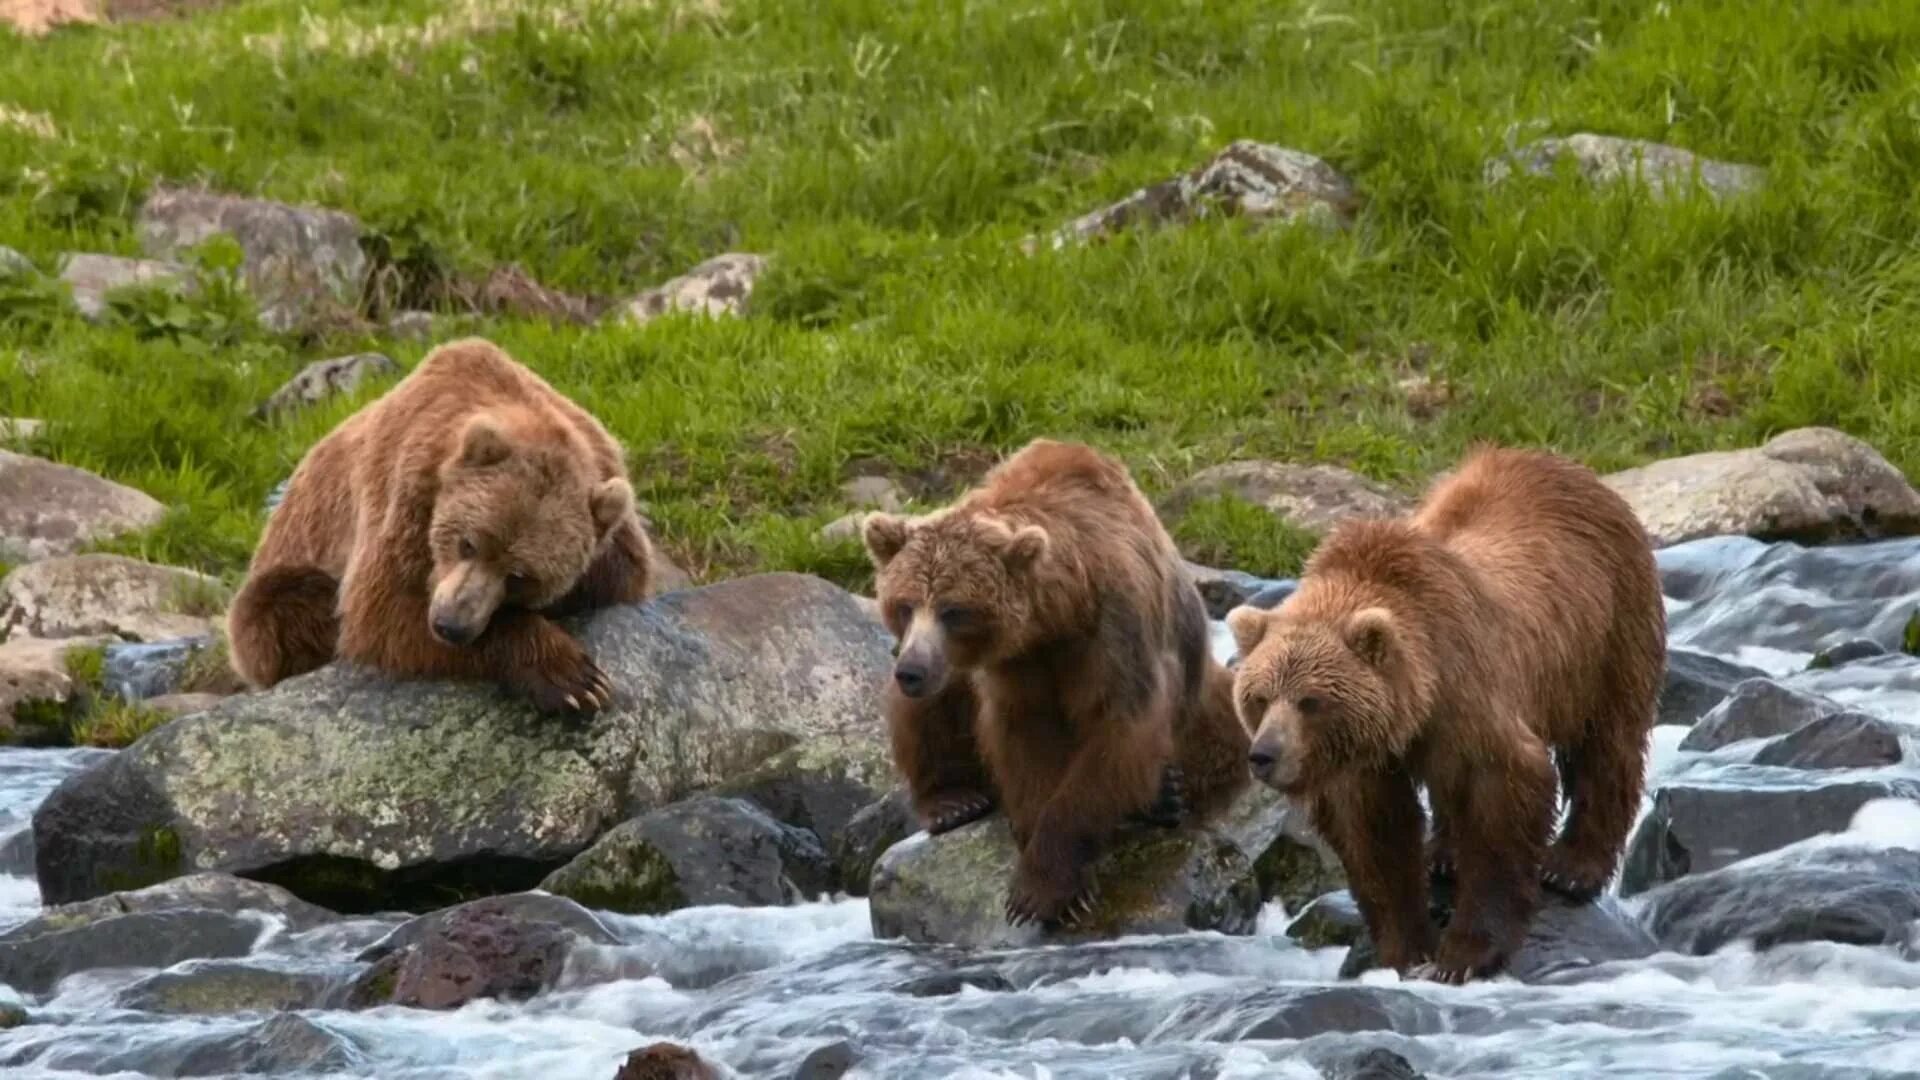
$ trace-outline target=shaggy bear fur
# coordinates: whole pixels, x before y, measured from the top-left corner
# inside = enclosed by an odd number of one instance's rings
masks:
[[[228,618],[234,667],[252,686],[264,688],[340,657],[404,677],[495,679],[546,711],[595,712],[610,699],[609,681],[577,642],[548,618],[642,598],[647,582],[648,542],[635,511],[620,447],[596,420],[489,342],[471,338],[439,347],[388,393],[344,421],[305,455],[267,527]]]
[[[1128,820],[1208,817],[1247,783],[1246,736],[1232,711],[1231,678],[1211,656],[1202,601],[1171,540],[1122,466],[1084,446],[1039,439],[1007,460],[956,505],[918,519],[872,514],[862,532],[878,572],[878,599],[900,651],[887,697],[893,755],[928,832],[951,830],[1003,806],[1020,853],[1007,907],[1011,920],[1053,923],[1082,916],[1093,903],[1090,867],[1113,832]]]
[[[1435,487],[1410,519],[1348,521],[1335,529],[1309,560],[1298,591],[1272,613],[1238,608],[1227,618],[1243,658],[1235,679],[1236,706],[1254,736],[1250,759],[1257,778],[1308,803],[1316,826],[1340,855],[1383,964],[1454,982],[1498,971],[1525,936],[1544,882],[1580,898],[1596,894],[1612,876],[1641,797],[1647,737],[1655,717],[1665,660],[1665,612],[1648,538],[1626,503],[1581,465],[1545,453],[1498,449],[1478,451]],[[1427,867],[1457,877],[1457,905],[1435,951],[1427,910]],[[1416,799],[1417,784],[1426,784],[1436,819],[1430,855],[1419,857],[1425,821]],[[1570,813],[1554,842],[1556,759]]]

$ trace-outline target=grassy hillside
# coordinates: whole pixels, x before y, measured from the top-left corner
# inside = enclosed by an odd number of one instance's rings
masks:
[[[1320,0],[1032,0],[1024,3],[497,0],[349,2],[259,0],[147,23],[0,40],[0,238],[49,270],[61,250],[137,253],[131,215],[158,180],[340,207],[367,222],[383,301],[458,307],[458,284],[508,262],[556,288],[617,298],[731,248],[775,257],[745,320],[669,319],[638,330],[493,320],[475,324],[600,415],[633,449],[639,488],[670,550],[701,575],[800,567],[858,584],[866,573],[857,546],[814,541],[817,526],[846,511],[835,489],[853,472],[890,471],[937,500],[997,454],[1041,433],[1090,440],[1124,455],[1152,491],[1234,456],[1333,461],[1394,484],[1415,485],[1478,437],[1557,448],[1605,470],[1820,422],[1866,437],[1912,476],[1920,463],[1920,22],[1909,0],[1805,0],[1791,19],[1765,0]],[[37,450],[141,487],[178,509],[164,527],[122,548],[231,575],[245,564],[264,497],[314,439],[379,387],[275,426],[247,419],[250,409],[308,360],[372,347],[411,365],[425,348],[355,332],[282,339],[250,327],[243,298],[216,292],[190,305],[138,304],[109,327],[79,323],[36,286],[0,290],[0,414],[53,421]],[[1028,258],[1017,240],[1196,163],[1240,136],[1306,149],[1351,176],[1369,201],[1349,231],[1203,224]],[[1727,204],[1590,189],[1572,175],[1487,187],[1482,163],[1517,141],[1584,130],[1660,140],[1771,170],[1761,195]],[[1256,515],[1214,506],[1182,531],[1194,550],[1256,570],[1284,569],[1299,548]],[[1416,374],[1453,387],[1449,401],[1409,400],[1400,382]]]

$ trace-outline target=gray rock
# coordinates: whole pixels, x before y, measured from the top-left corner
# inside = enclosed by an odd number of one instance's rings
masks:
[[[579,943],[612,944],[615,938],[578,905],[532,904],[515,897],[466,904],[407,923],[364,955],[375,963],[348,988],[345,1004],[354,1009],[390,1004],[427,1009],[452,1009],[481,998],[515,1001],[527,999],[552,987],[563,973],[568,953]]]
[[[1262,902],[1278,900],[1290,911],[1299,911],[1315,898],[1344,888],[1347,881],[1341,863],[1329,845],[1313,831],[1305,811],[1263,785],[1249,784],[1211,825],[1252,859]]]
[[[1207,830],[1134,829],[1117,838],[1093,870],[1102,898],[1081,928],[1051,930],[1031,924],[1016,928],[1008,924],[1004,912],[1016,854],[1004,817],[997,815],[939,836],[917,833],[888,850],[873,873],[869,903],[875,937],[978,948],[1112,938],[1130,934],[1163,934],[1192,929],[1251,934],[1260,902],[1251,862],[1230,840]]]
[[[734,317],[744,313],[755,283],[770,263],[767,257],[755,254],[732,252],[716,256],[697,265],[687,273],[641,293],[623,306],[622,319],[629,324],[642,325],[669,313],[677,312],[701,314],[713,317]]]
[[[842,484],[839,490],[844,500],[855,508],[888,512],[896,512],[904,505],[905,494],[894,480],[886,476],[866,475],[853,478]]]
[[[802,1061],[794,1073],[793,1080],[837,1080],[849,1073],[860,1060],[860,1056],[848,1042],[841,1040],[813,1049]]]
[[[71,650],[100,647],[107,639],[103,637],[74,638],[49,640],[17,635],[0,641],[0,741],[24,741],[36,743],[58,743],[64,736],[64,730],[26,731],[25,723],[30,706],[57,706],[61,719],[65,719],[65,706],[87,691],[71,676],[67,657]]]
[[[1223,570],[1187,562],[1186,567],[1200,593],[1210,618],[1221,619],[1234,608],[1241,605],[1275,582],[1236,570]]]
[[[99,968],[163,968],[189,959],[245,956],[250,951],[266,926],[260,918],[214,911],[184,909],[124,914],[81,922],[66,928],[45,916],[0,936],[0,982],[27,994],[48,994],[68,975]]]
[[[1879,767],[1898,763],[1903,757],[1901,730],[1881,719],[1857,712],[1841,712],[1816,719],[1762,747],[1752,759],[1753,764],[1814,770]]]
[[[786,825],[811,831],[825,849],[836,849],[847,826],[860,811],[888,793],[896,783],[892,762],[886,746],[863,732],[852,737],[832,735],[812,739],[779,754],[745,774],[715,787],[714,794],[746,798]]]
[[[1644,958],[1659,950],[1656,942],[1617,901],[1604,895],[1590,902],[1573,902],[1549,893],[1543,899],[1521,947],[1512,955],[1506,973],[1522,983],[1547,982],[1612,962]],[[1352,978],[1375,966],[1376,960],[1370,938],[1364,932],[1343,961],[1339,977]],[[1436,930],[1450,917],[1451,891],[1444,885],[1434,890],[1431,907]]]
[[[254,414],[257,419],[269,418],[318,404],[333,397],[354,393],[365,381],[400,375],[401,368],[385,354],[369,352],[316,361],[308,365],[281,387],[256,409]]]
[[[1743,681],[1735,686],[1730,694],[1703,717],[1680,743],[1679,749],[1694,752],[1714,750],[1744,740],[1784,735],[1813,720],[1843,711],[1839,704],[1830,700],[1791,689],[1763,677]]]
[[[824,525],[816,532],[816,538],[823,543],[836,544],[859,541],[867,512],[853,512],[838,517]]]
[[[188,963],[140,980],[115,995],[114,1007],[167,1015],[219,1015],[249,1012],[270,1012],[318,1008],[336,984],[335,976],[323,972],[275,969],[232,959]]]
[[[1376,1047],[1321,1062],[1318,1066],[1326,1080],[1424,1080],[1424,1076],[1405,1058],[1385,1048]]]
[[[356,1043],[316,1021],[293,1013],[279,1013],[242,1032],[197,1035],[182,1039],[143,1040],[137,1048],[110,1053],[95,1063],[70,1060],[69,1065],[89,1064],[88,1072],[175,1077],[225,1077],[237,1075],[291,1075],[344,1072],[361,1066],[365,1060]]]
[[[1296,150],[1249,140],[1237,140],[1207,162],[1186,173],[1136,191],[1119,202],[1077,218],[1051,234],[1045,242],[1055,249],[1082,242],[1101,240],[1135,226],[1161,226],[1217,216],[1229,216],[1255,220],[1303,221],[1335,227],[1349,223],[1362,201],[1352,182],[1318,157]],[[1030,251],[1037,250],[1041,241],[1030,237],[1024,246]]]
[[[1674,146],[1638,140],[1580,132],[1569,136],[1543,139],[1487,164],[1486,180],[1497,184],[1516,172],[1535,176],[1550,175],[1558,160],[1571,160],[1584,178],[1595,183],[1612,183],[1630,179],[1639,181],[1657,198],[1687,190],[1697,178],[1702,187],[1715,198],[1725,198],[1755,190],[1765,182],[1766,172],[1761,167],[1711,160]]]
[[[940,997],[956,995],[964,989],[974,989],[997,993],[1012,993],[1017,988],[1004,976],[990,969],[962,969],[913,978],[893,987],[891,992],[913,997]]]
[[[93,554],[53,558],[19,567],[0,580],[0,635],[20,634],[48,639],[100,635],[135,641],[151,641],[210,636],[227,601],[227,592],[218,580],[190,570],[161,566],[117,555]]]
[[[1672,784],[1655,791],[1653,803],[1630,842],[1619,886],[1620,896],[1630,896],[1671,880],[1724,868],[1750,856],[1773,851],[1809,837],[1847,830],[1857,810],[1868,802],[1884,798],[1920,798],[1920,785],[1899,779],[1829,783],[1789,788],[1723,788]]]
[[[782,824],[752,804],[740,799],[698,796],[652,812],[614,828],[568,864],[547,877],[539,887],[596,909],[632,914],[656,914],[698,905],[775,906],[815,898],[828,890],[832,874],[824,851],[813,833]]]
[[[55,903],[99,894],[115,883],[162,880],[194,869],[220,869],[283,884],[298,894],[344,912],[437,906],[450,899],[530,888],[614,825],[691,793],[748,774],[773,756],[823,734],[884,739],[876,692],[891,665],[889,637],[846,592],[814,577],[776,574],[739,579],[596,613],[572,625],[616,685],[615,701],[588,725],[543,716],[488,685],[396,680],[338,664],[168,725],[56,789],[34,814],[42,893]]]
[[[50,907],[40,918],[15,929],[11,933],[35,933],[71,928],[127,914],[181,911],[207,911],[233,915],[255,914],[283,921],[289,932],[297,933],[336,922],[338,915],[309,903],[276,886],[217,873],[200,873],[181,877],[153,886]]]
[[[165,507],[150,496],[72,467],[0,449],[0,560],[17,563],[73,554],[86,545],[157,525],[166,514]]]
[[[1871,946],[1906,943],[1913,922],[1920,919],[1920,851],[1817,848],[1803,853],[1737,863],[1711,872],[1691,875],[1650,890],[1637,900],[1643,923],[1669,951],[1706,956],[1735,941],[1748,941],[1759,951],[1794,942],[1822,941]]]
[[[265,200],[178,189],[160,189],[152,193],[140,211],[136,224],[144,250],[158,258],[177,259],[218,234],[233,237],[244,253],[242,271],[247,289],[259,305],[261,323],[275,332],[286,332],[358,309],[369,266],[360,244],[361,225],[353,216],[336,211],[288,205]]]
[[[1322,534],[1345,517],[1394,516],[1409,509],[1411,501],[1372,481],[1335,465],[1299,465],[1248,459],[1205,468],[1174,489],[1165,500],[1161,511],[1170,518],[1179,516],[1195,501],[1229,495],[1264,508],[1289,525],[1313,534]]]
[[[1886,655],[1888,650],[1878,642],[1869,639],[1855,638],[1821,650],[1808,663],[1809,670],[1836,668],[1855,661]]]
[[[434,314],[427,311],[409,310],[395,313],[388,321],[386,329],[389,336],[397,340],[420,343],[430,341],[435,334],[436,322]]]
[[[1659,705],[1657,724],[1692,726],[1725,700],[1737,685],[1749,679],[1763,679],[1763,672],[1709,655],[1672,647],[1668,654],[1664,686]]]
[[[919,830],[905,789],[897,789],[854,814],[829,849],[841,890],[853,896],[867,896],[873,870],[888,849]]]
[[[109,294],[120,289],[136,287],[166,289],[179,295],[190,296],[198,290],[189,267],[173,261],[136,259],[110,255],[85,253],[70,253],[62,256],[59,277],[69,286],[75,307],[84,318],[97,322],[105,318],[109,310]]]
[[[1808,542],[1920,533],[1920,497],[1901,472],[1866,443],[1829,428],[1803,428],[1785,432],[1758,448],[1704,453],[1666,460],[1609,475],[1605,481],[1629,502],[1657,547],[1715,535],[1737,535]]]

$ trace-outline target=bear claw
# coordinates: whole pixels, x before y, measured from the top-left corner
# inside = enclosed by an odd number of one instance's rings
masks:
[[[936,835],[950,831],[988,816],[993,808],[992,800],[983,795],[975,794],[953,796],[942,800],[928,813],[925,829],[929,835]]]
[[[1462,985],[1468,981],[1469,974],[1468,970],[1457,968],[1443,968],[1438,963],[1430,961],[1415,966],[1408,971],[1408,978],[1450,985]]]
[[[1161,785],[1154,802],[1135,814],[1134,818],[1138,823],[1153,827],[1173,828],[1178,826],[1185,816],[1186,808],[1183,774],[1178,765],[1169,765],[1163,772]]]

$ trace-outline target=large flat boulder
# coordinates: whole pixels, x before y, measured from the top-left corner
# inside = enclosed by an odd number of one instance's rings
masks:
[[[226,590],[217,580],[194,571],[157,565],[119,555],[89,554],[44,560],[21,567],[0,580],[0,636],[21,634],[50,639],[104,634],[127,641],[148,642],[208,636],[215,628],[216,617],[226,607]]]
[[[55,790],[35,814],[37,870],[44,896],[59,903],[210,868],[277,883],[337,911],[438,907],[460,898],[530,888],[619,822],[754,770],[773,756],[820,735],[883,739],[877,692],[891,663],[889,639],[852,595],[815,577],[775,574],[739,579],[596,613],[573,627],[616,685],[616,701],[589,723],[542,716],[491,686],[473,683],[399,682],[341,663],[170,724]]]
[[[165,515],[165,507],[150,496],[73,467],[0,449],[0,560],[17,563],[73,554],[87,544],[156,525]]]

